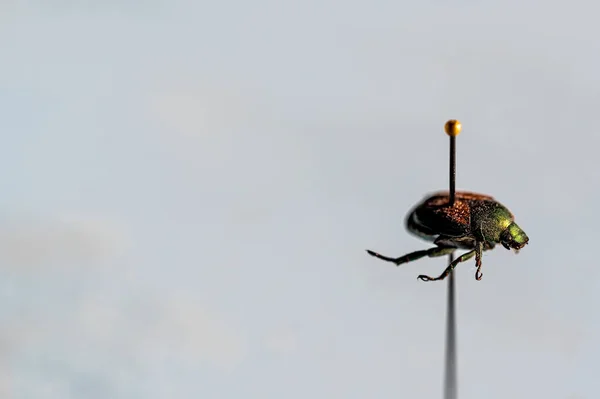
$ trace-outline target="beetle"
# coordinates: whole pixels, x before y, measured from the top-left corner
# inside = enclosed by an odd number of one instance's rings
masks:
[[[374,257],[399,265],[417,260],[424,257],[437,257],[454,253],[458,249],[465,249],[469,251],[456,258],[444,271],[441,275],[435,278],[419,274],[418,279],[425,281],[444,280],[459,263],[469,260],[475,255],[477,269],[475,275],[476,280],[481,280],[482,251],[492,250],[498,243],[503,245],[507,250],[513,249],[516,253],[529,243],[529,239],[525,232],[514,222],[514,215],[503,205],[490,196],[466,191],[456,191],[454,204],[450,205],[450,197],[448,191],[440,191],[427,197],[410,211],[405,220],[406,227],[409,232],[425,240],[433,242],[436,246],[429,249],[412,252],[397,258],[390,258],[370,250],[366,251]]]

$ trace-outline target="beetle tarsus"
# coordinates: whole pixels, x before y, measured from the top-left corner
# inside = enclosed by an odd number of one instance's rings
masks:
[[[476,269],[475,277],[477,281],[480,281],[482,278],[483,274],[480,270],[480,267],[478,267],[477,271]]]
[[[418,278],[419,279],[423,281],[438,281],[443,280],[449,275],[451,271],[445,270],[440,276],[433,278],[435,277],[432,277],[424,275],[419,275]]]
[[[427,256],[428,252],[427,250],[422,251],[418,251],[396,258],[387,257],[373,251],[367,249],[367,253],[379,259],[396,264],[398,266],[401,264],[409,262],[420,258],[424,256]]]
[[[462,255],[456,259],[451,263],[448,266],[439,277],[435,278],[430,278],[432,277],[422,275],[417,277],[423,281],[437,281],[445,279],[453,270],[459,263],[463,262],[472,258],[476,254],[476,250],[472,250]]]
[[[402,261],[404,257],[396,258],[392,258],[384,256],[378,253],[371,250],[366,250],[368,254],[382,260],[394,263],[398,265],[405,262]]]

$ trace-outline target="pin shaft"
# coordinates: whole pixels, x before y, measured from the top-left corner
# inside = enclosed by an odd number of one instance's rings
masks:
[[[452,271],[448,277],[447,315],[446,336],[446,344],[445,361],[446,365],[445,369],[444,388],[444,399],[457,399],[457,370],[456,339],[455,295],[455,289],[454,272]],[[454,260],[453,254],[449,254],[449,264]]]
[[[444,399],[457,399],[457,365],[456,342],[455,285],[454,271],[451,271],[448,277],[448,287],[447,306],[446,329],[445,367],[444,390]],[[456,137],[462,128],[459,121],[452,120],[447,122],[445,129],[450,138],[449,153],[449,205],[453,206],[455,201],[456,191]],[[449,264],[454,261],[454,255],[450,254],[448,260]]]
[[[450,191],[449,196],[449,200],[451,207],[454,203],[455,199],[455,192],[456,170],[456,136],[450,136],[450,151],[449,158],[450,162],[449,167],[449,187]]]

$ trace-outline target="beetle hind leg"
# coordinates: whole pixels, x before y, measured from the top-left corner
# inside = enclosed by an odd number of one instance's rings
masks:
[[[438,246],[426,250],[416,251],[402,256],[397,258],[393,258],[384,256],[371,250],[366,250],[370,255],[382,260],[394,263],[398,266],[402,264],[414,261],[424,257],[437,257],[447,255],[453,253],[457,248],[445,247]]]
[[[472,250],[462,255],[453,261],[444,271],[441,275],[435,278],[430,277],[425,275],[419,275],[418,278],[423,281],[433,281],[442,280],[446,278],[459,263],[466,261],[472,258],[476,254],[476,250]]]

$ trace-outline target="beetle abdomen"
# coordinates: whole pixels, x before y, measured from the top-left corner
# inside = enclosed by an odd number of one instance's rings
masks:
[[[406,222],[406,227],[409,232],[425,240],[429,241],[433,241],[437,238],[439,234],[434,231],[421,223],[417,218],[415,210],[413,210],[407,215]]]

